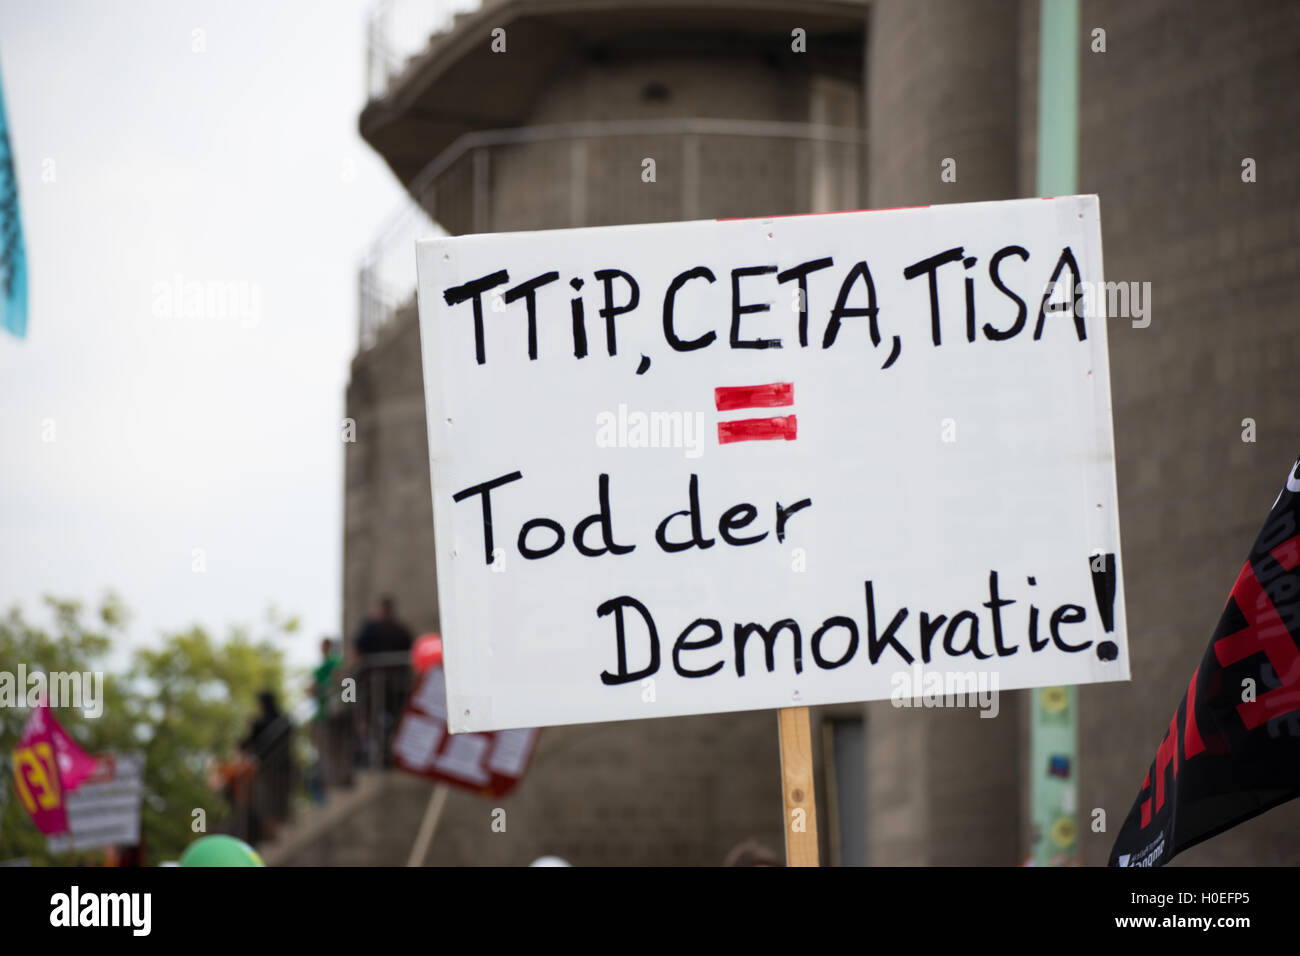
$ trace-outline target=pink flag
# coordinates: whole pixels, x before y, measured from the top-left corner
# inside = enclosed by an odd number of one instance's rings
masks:
[[[40,831],[46,835],[67,832],[65,793],[74,789],[95,772],[97,765],[55,721],[46,704],[34,708],[13,754],[15,788],[21,801]]]
[[[51,736],[53,740],[61,784],[65,791],[74,791],[88,778],[92,777],[97,771],[99,765],[97,760],[83,751],[70,735],[55,720],[46,707]]]

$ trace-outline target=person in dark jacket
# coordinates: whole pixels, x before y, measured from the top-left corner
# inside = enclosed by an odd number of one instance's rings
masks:
[[[248,734],[240,744],[240,749],[256,760],[256,774],[254,788],[254,842],[273,839],[277,828],[288,820],[292,779],[291,741],[293,728],[290,719],[279,710],[273,693],[268,690],[258,693],[259,714],[252,723]]]
[[[410,650],[414,641],[411,631],[397,620],[395,614],[395,602],[391,597],[385,596],[380,599],[371,617],[364,622],[354,641],[355,651],[362,657],[377,654],[386,654]]]
[[[357,717],[362,759],[371,767],[391,765],[390,745],[392,736],[409,692],[411,681],[410,652],[415,639],[412,632],[396,619],[395,601],[390,596],[383,596],[371,616],[364,622],[353,641],[354,653],[358,660],[356,669],[358,702]]]

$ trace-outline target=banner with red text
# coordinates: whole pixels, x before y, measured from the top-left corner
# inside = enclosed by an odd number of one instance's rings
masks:
[[[1136,800],[1115,841],[1110,860],[1112,867],[1160,866],[1182,851],[1300,794],[1300,472],[1297,460],[1239,574],[1211,640],[1172,717]]]

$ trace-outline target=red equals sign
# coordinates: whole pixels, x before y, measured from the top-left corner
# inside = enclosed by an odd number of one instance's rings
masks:
[[[773,383],[753,386],[715,387],[715,404],[719,413],[741,409],[783,407],[793,405],[793,383]],[[718,444],[726,444],[739,441],[776,440],[793,441],[797,434],[797,417],[793,414],[786,416],[722,421],[718,423]]]

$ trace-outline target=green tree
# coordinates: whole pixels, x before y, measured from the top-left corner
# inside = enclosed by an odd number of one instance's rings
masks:
[[[207,832],[213,832],[231,810],[222,797],[207,786],[210,760],[231,755],[246,732],[259,690],[270,689],[284,702],[287,675],[279,640],[297,630],[297,621],[271,612],[258,639],[245,628],[234,628],[226,641],[217,643],[200,627],[166,635],[159,646],[136,649],[124,675],[104,674],[104,708],[99,718],[88,718],[76,709],[57,709],[54,716],[87,752],[142,751],[145,755],[145,796],[142,812],[142,828],[149,861],[174,860],[197,835],[192,827],[196,809],[204,810]],[[125,633],[127,615],[119,600],[110,594],[96,610],[89,624],[80,602],[46,598],[54,626],[47,629],[28,621],[16,607],[0,620],[0,666],[11,671],[21,661],[29,671],[103,671],[106,658]],[[69,863],[72,857],[52,855],[14,793],[9,759],[29,712],[21,708],[0,708],[0,758],[7,778],[0,793],[0,860],[23,856],[35,863]]]

